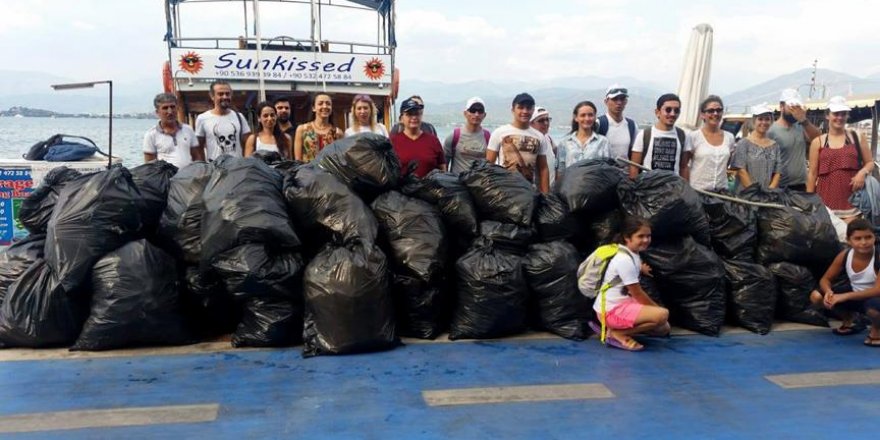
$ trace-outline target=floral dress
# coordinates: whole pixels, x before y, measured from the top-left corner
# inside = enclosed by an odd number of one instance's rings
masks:
[[[311,162],[323,148],[337,140],[337,131],[335,127],[331,126],[329,130],[325,133],[319,133],[316,129],[313,122],[310,122],[305,125],[302,135],[303,140],[302,145],[302,162]]]

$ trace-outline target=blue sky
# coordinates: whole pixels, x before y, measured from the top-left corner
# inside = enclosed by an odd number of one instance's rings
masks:
[[[855,0],[780,2],[742,0],[737,2],[548,0],[537,2],[499,0],[400,0],[397,5],[399,46],[397,62],[405,78],[451,82],[474,80],[526,80],[585,75],[638,77],[672,88],[676,87],[691,28],[702,22],[714,27],[714,52],[711,91],[727,93],[810,65],[817,58],[821,67],[863,76],[880,72],[880,47],[877,43],[880,6],[868,1]],[[48,72],[80,80],[107,77],[117,80],[158,79],[166,54],[162,0],[5,0],[0,18],[0,52],[5,60],[0,69]],[[195,5],[185,20],[192,35],[224,34],[232,37],[243,32],[241,21],[233,17],[241,12],[241,1],[223,5]],[[325,20],[324,38],[339,40],[365,37],[359,31],[376,27],[372,15],[346,10]],[[308,14],[280,14],[276,4],[264,5],[264,35],[307,36]]]

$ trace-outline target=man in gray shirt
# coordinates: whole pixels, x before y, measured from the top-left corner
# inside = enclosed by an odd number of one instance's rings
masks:
[[[486,115],[485,104],[480,97],[472,97],[466,103],[464,113],[465,123],[464,127],[456,127],[451,134],[446,137],[443,144],[443,148],[450,171],[456,174],[468,170],[474,160],[486,159],[486,150],[491,133],[487,130],[483,129],[481,124]]]
[[[802,191],[806,191],[807,165],[807,149],[812,140],[821,134],[820,130],[810,122],[806,115],[799,93],[793,89],[787,89],[782,92],[780,99],[780,116],[770,128],[767,135],[779,145],[781,156],[780,160],[782,167],[779,187]]]

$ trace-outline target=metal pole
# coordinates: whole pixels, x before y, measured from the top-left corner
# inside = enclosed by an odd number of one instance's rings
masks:
[[[109,113],[108,118],[109,118],[108,151],[109,158],[108,159],[108,169],[112,166],[112,162],[113,158],[112,153],[112,146],[113,124],[113,84],[112,80],[108,80],[109,90]]]
[[[261,66],[262,58],[262,48],[261,31],[259,5],[259,0],[253,0],[254,16],[254,25],[257,49],[256,53],[257,55],[257,60],[259,79],[259,101],[266,101],[266,95],[264,79],[264,73]]]

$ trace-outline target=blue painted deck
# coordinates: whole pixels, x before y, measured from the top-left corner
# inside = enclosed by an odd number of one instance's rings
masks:
[[[727,334],[720,338],[689,336],[647,340],[647,352],[628,353],[603,347],[594,339],[579,343],[558,339],[412,344],[389,352],[351,356],[302,359],[298,349],[111,358],[0,362],[0,416],[28,413],[120,407],[220,403],[218,420],[205,423],[74,430],[8,435],[12,438],[307,438],[319,439],[514,438],[542,439],[595,438],[600,434],[624,438],[798,438],[876,438],[880,411],[880,385],[827,387],[785,390],[763,378],[767,375],[805,372],[880,369],[880,351],[861,346],[862,336],[838,337],[825,330],[775,332],[769,335]],[[616,395],[613,399],[430,407],[422,401],[421,390],[563,383],[603,383]]]

